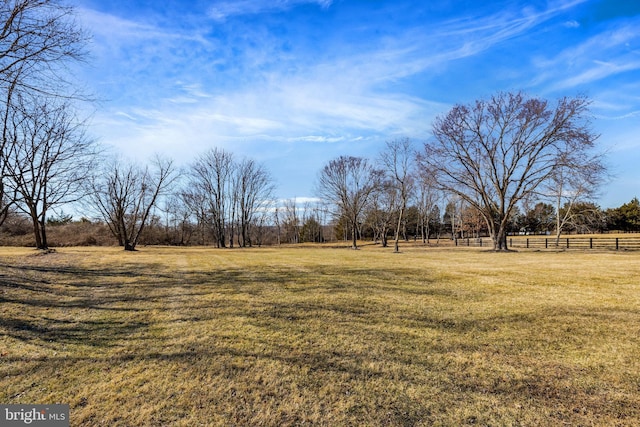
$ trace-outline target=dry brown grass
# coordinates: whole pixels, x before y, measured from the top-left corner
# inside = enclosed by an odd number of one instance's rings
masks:
[[[70,403],[72,425],[94,426],[301,425],[639,425],[640,413],[640,253],[539,252],[493,253],[480,250],[405,248],[399,255],[372,245],[357,251],[337,248],[299,247],[241,250],[146,248],[128,254],[116,248],[66,248],[41,257],[29,249],[0,248],[0,403]]]

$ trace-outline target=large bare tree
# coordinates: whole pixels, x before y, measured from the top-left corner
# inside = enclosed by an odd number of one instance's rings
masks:
[[[6,219],[10,209],[15,202],[15,195],[8,192],[7,180],[8,176],[8,152],[14,139],[12,134],[15,130],[13,124],[15,120],[14,116],[18,110],[11,102],[13,94],[13,86],[10,86],[3,95],[4,97],[4,102],[2,114],[2,133],[0,141],[0,225],[2,225]]]
[[[486,100],[479,100],[469,105],[456,105],[445,115],[437,118],[433,125],[433,140],[427,143],[421,157],[422,167],[433,171],[441,188],[460,197],[481,213],[492,237],[495,251],[507,250],[507,226],[512,213],[518,202],[534,193],[542,184],[550,179],[562,164],[564,154],[589,151],[593,148],[597,136],[591,131],[588,112],[589,101],[586,97],[560,98],[554,106],[545,100],[528,96],[520,93],[500,93]]]
[[[371,163],[365,158],[349,156],[341,156],[328,162],[320,172],[317,184],[317,191],[321,198],[334,204],[337,209],[336,217],[345,216],[350,223],[352,232],[352,247],[357,250],[357,232],[361,215],[370,199],[372,192],[376,189],[381,178],[381,172],[373,167]]]
[[[5,131],[8,143],[3,158],[4,168],[7,179],[6,185],[14,194],[16,207],[26,213],[32,221],[36,245],[37,249],[48,249],[46,226],[47,215],[53,210],[62,205],[78,201],[85,194],[86,184],[95,161],[95,144],[84,134],[85,124],[78,120],[68,102],[63,99],[19,96],[13,104],[10,125]]]
[[[75,21],[74,8],[59,0],[0,0],[0,84],[3,90],[13,86],[14,91],[32,93],[37,92],[41,95],[68,96],[75,95],[74,84],[68,76],[67,68],[70,63],[83,60],[86,55],[85,47],[89,37]]]
[[[126,163],[116,160],[108,164],[99,176],[94,177],[92,185],[92,196],[94,205],[107,224],[111,232],[125,251],[134,251],[151,213],[160,197],[168,192],[176,176],[172,160],[156,157],[153,161],[151,167],[142,167],[133,163]]]
[[[6,182],[9,171],[6,162],[11,146],[10,133],[16,108],[20,108],[21,98],[37,96],[41,99],[46,98],[77,97],[78,92],[72,79],[68,78],[67,68],[69,64],[84,60],[86,53],[85,48],[88,37],[75,21],[73,8],[56,0],[0,0],[0,110],[2,114],[0,125],[0,155],[0,223],[4,220],[9,209],[15,200]],[[35,110],[29,114],[39,114]]]

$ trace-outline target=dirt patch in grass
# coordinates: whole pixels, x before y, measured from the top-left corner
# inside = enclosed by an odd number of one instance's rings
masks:
[[[40,257],[25,249],[0,248],[0,403],[70,403],[72,425],[176,426],[216,425],[638,425],[640,419],[640,253],[489,253],[478,250],[404,248],[402,255],[372,245],[357,251],[312,248],[221,250],[205,248],[145,248],[133,254],[113,248],[65,248]]]

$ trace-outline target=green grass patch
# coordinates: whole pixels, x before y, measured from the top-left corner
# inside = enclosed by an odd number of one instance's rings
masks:
[[[640,415],[640,253],[540,252],[498,253],[475,250],[404,247],[399,255],[377,246],[364,246],[360,251],[323,247],[299,247],[223,250],[204,248],[144,248],[133,254],[114,248],[65,248],[41,257],[29,249],[0,248],[0,403],[69,403],[72,426],[334,425],[639,425]]]

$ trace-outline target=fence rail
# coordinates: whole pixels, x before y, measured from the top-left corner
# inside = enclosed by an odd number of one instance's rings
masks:
[[[591,249],[610,250],[640,250],[640,237],[584,237],[573,236],[569,237],[561,237],[557,243],[555,237],[512,237],[508,239],[508,248],[545,249],[578,249],[587,250]],[[492,247],[494,242],[488,237],[483,238],[465,238],[455,240],[455,246],[484,247]]]

